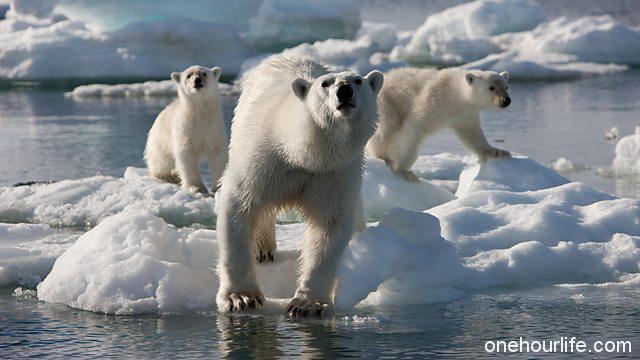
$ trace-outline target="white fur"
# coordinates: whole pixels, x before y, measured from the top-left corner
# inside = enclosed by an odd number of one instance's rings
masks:
[[[211,69],[199,66],[191,66],[181,73],[175,72],[170,75],[176,84],[179,97],[162,111],[158,116],[149,132],[144,156],[151,176],[170,182],[179,183],[184,189],[194,192],[208,193],[200,173],[200,161],[206,157],[211,172],[213,191],[214,192],[227,160],[227,138],[218,87],[218,81],[221,71],[217,66]],[[196,81],[198,77],[204,86],[196,89]]]
[[[351,72],[329,73],[326,66],[311,58],[285,56],[268,60],[247,74],[242,83],[242,91],[233,121],[229,152],[229,162],[221,183],[221,198],[217,223],[220,244],[218,310],[223,311],[239,311],[257,306],[263,300],[254,269],[256,261],[271,260],[276,249],[275,224],[277,212],[284,207],[297,206],[308,222],[300,263],[300,273],[297,290],[287,313],[293,316],[319,313],[333,306],[336,266],[353,232],[362,181],[364,146],[374,131],[377,119],[376,96],[382,85],[383,75],[375,70],[364,78]],[[337,111],[338,102],[336,93],[339,83],[349,82],[354,92],[353,101],[355,107]]]
[[[464,145],[476,154],[483,161],[490,157],[509,156],[509,152],[490,146],[480,126],[479,112],[504,106],[509,98],[507,92],[508,73],[504,72],[499,74],[489,71],[466,70],[455,68],[440,70],[409,68],[391,70],[385,77],[385,83],[378,99],[380,118],[378,129],[367,145],[367,154],[382,159],[387,163],[393,172],[409,180],[418,180],[410,169],[417,158],[419,148],[427,137],[443,128],[452,128]]]

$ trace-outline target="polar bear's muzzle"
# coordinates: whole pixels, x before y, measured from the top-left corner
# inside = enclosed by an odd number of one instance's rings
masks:
[[[501,97],[499,98],[498,103],[499,107],[501,108],[505,108],[509,106],[511,102],[510,96],[509,98],[508,94],[507,96]]]
[[[355,104],[352,101],[354,93],[352,88],[349,83],[340,83],[336,93],[338,100],[337,110],[341,110],[347,108],[355,108]]]

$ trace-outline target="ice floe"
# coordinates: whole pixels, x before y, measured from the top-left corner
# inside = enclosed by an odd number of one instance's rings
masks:
[[[263,50],[281,50],[286,47],[305,42],[309,42],[331,38],[352,38],[360,26],[360,10],[356,3],[333,0],[315,0],[307,1],[285,0],[264,0],[253,17],[249,21],[249,29],[244,35],[248,42],[256,48]]]
[[[573,283],[615,283],[640,272],[640,200],[615,198],[581,183],[570,182],[551,170],[526,158],[492,160],[475,170],[474,166],[462,171],[460,183],[471,182],[461,196],[424,212],[415,212],[398,208],[392,210],[365,231],[355,234],[339,266],[336,306],[345,311],[358,304],[379,305],[419,304],[453,300],[470,292],[498,286],[532,286]],[[46,301],[63,303],[86,310],[120,314],[145,313],[168,313],[215,309],[213,301],[217,283],[215,270],[217,246],[215,230],[178,229],[146,211],[127,210],[105,220],[84,235],[57,261],[48,277],[38,287],[38,297]],[[304,224],[277,225],[278,250],[274,263],[258,266],[259,280],[269,300],[265,312],[280,311],[294,290],[296,269]],[[439,165],[449,162],[452,168],[459,166],[454,156],[444,156]]]
[[[635,128],[635,133],[621,138],[616,145],[615,150],[615,156],[612,167],[615,173],[619,175],[630,174],[640,174],[640,126]]]
[[[151,211],[172,224],[185,225],[196,223],[210,225],[214,224],[214,199],[200,194],[192,194],[179,188],[175,185],[166,183],[144,176],[130,167],[123,177],[98,176],[75,180],[65,180],[49,184],[0,188],[0,222],[21,222],[42,223],[54,226],[68,226],[79,227],[92,226],[108,216],[127,209],[135,209]]]

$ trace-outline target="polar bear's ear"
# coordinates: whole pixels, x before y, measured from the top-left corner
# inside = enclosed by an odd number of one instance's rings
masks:
[[[306,97],[308,93],[311,84],[306,80],[302,78],[296,78],[292,83],[292,88],[294,93],[299,99],[304,100]]]
[[[216,67],[211,68],[212,73],[216,80],[218,80],[221,74],[221,68],[216,66]]]
[[[170,78],[171,76],[171,80],[177,84],[181,83],[180,82],[181,73],[179,72],[172,72]]]
[[[471,74],[472,73],[467,73],[465,76],[466,80],[469,85],[471,85],[475,79],[475,75]]]
[[[505,82],[508,82],[509,77],[509,73],[506,71],[504,71],[499,74],[499,75],[503,77]]]
[[[377,95],[381,89],[383,85],[384,81],[384,76],[381,72],[377,70],[373,70],[367,74],[365,78],[366,78],[374,93],[375,94]]]

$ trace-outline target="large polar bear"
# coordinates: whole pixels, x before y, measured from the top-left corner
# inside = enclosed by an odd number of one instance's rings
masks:
[[[275,226],[277,212],[284,207],[297,206],[308,223],[303,242],[298,287],[287,311],[288,316],[318,315],[333,308],[336,267],[353,233],[355,213],[359,203],[365,145],[374,132],[377,119],[376,97],[383,84],[383,74],[374,70],[365,77],[351,72],[329,73],[326,66],[309,57],[282,56],[269,59],[248,73],[241,84],[242,90],[232,124],[228,164],[221,182],[217,224],[220,248],[218,272],[221,284],[216,298],[219,311],[240,311],[257,307],[265,299],[256,280],[255,261],[271,260],[276,247]]]
[[[221,69],[216,67],[210,69],[200,66],[192,66],[181,72],[173,72],[170,77],[177,86],[178,98],[164,109],[158,116],[149,132],[144,157],[148,167],[150,176],[174,183],[180,183],[184,189],[194,192],[208,193],[200,173],[200,160],[206,157],[211,173],[213,190],[214,192],[227,160],[227,137],[218,86]]]
[[[508,72],[498,73],[489,71],[467,70],[456,68],[438,70],[411,68],[401,68],[390,71],[385,77],[385,84],[378,98],[380,117],[378,129],[367,145],[367,155],[384,160],[394,173],[409,180],[417,181],[418,179],[411,169],[418,156],[419,147],[428,136],[443,128],[451,128],[467,148],[476,153],[481,161],[491,157],[509,157],[510,152],[492,147],[488,142],[480,126],[479,113],[484,110],[507,107],[511,101],[507,91]]]

